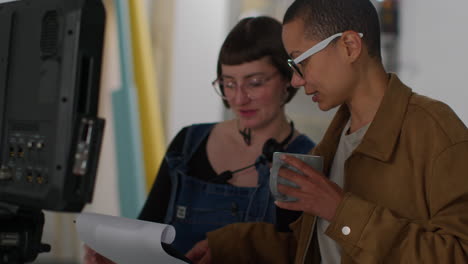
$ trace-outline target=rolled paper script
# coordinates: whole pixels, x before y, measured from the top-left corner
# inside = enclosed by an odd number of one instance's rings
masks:
[[[76,226],[79,238],[92,249],[111,260],[119,264],[135,264],[133,263],[146,264],[164,263],[171,264],[181,264],[186,263],[167,254],[162,247],[161,242],[170,244],[174,241],[176,233],[174,227],[168,225],[138,220],[119,217],[90,213],[80,213],[76,219]]]

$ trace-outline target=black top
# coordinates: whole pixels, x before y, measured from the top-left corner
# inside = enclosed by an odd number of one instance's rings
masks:
[[[140,221],[141,220],[163,223],[166,215],[167,207],[169,203],[171,188],[171,183],[169,171],[169,167],[166,160],[163,160],[155,182],[153,185],[145,204],[139,216]],[[211,181],[217,176],[208,159],[206,148],[208,137],[206,137],[202,142],[192,157],[188,165],[189,169],[188,174],[205,181]],[[294,221],[300,216],[301,212],[291,211],[276,207],[276,224],[278,231],[284,232],[290,230],[288,225]],[[168,149],[168,152],[182,152],[182,150],[188,128],[186,127],[180,131],[171,143]]]

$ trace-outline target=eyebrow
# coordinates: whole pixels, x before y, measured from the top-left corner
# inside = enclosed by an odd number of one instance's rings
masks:
[[[261,75],[266,75],[266,73],[262,72],[256,72],[249,74],[245,76],[243,76],[243,79],[247,79],[250,78],[254,76]],[[234,77],[228,75],[224,75],[224,74],[220,76],[223,78],[227,78],[234,79]]]

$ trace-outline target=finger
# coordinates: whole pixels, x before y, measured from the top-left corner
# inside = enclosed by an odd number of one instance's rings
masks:
[[[87,255],[94,255],[95,253],[95,251],[88,246],[86,245],[83,246],[86,256]]]
[[[296,211],[304,211],[305,195],[303,192],[296,188],[280,184],[278,186],[278,191],[283,194],[287,195],[287,196],[296,198],[298,200],[294,201],[285,202],[277,201],[275,202],[278,207],[289,210]]]
[[[195,253],[197,250],[198,243],[196,244],[195,245],[195,246],[186,253],[185,256],[186,257],[190,259],[194,258],[195,254]]]
[[[282,155],[281,159],[286,163],[294,167],[303,173],[307,176],[311,178],[323,178],[323,175],[312,167],[298,158],[288,155]]]
[[[197,249],[193,248],[195,249],[190,250],[185,256],[186,257],[189,259],[194,262],[197,262],[205,255]]]
[[[87,255],[85,255],[84,258],[84,264],[91,264],[95,262],[91,259],[93,258]]]
[[[86,244],[85,247],[85,263],[88,264],[96,264],[103,263],[102,256],[94,250],[88,246]]]
[[[209,250],[208,250],[204,256],[200,261],[199,264],[211,264],[211,254]]]
[[[302,195],[303,192],[300,189],[293,187],[281,184],[278,184],[278,192],[280,192],[282,194],[293,197],[298,198]]]
[[[87,249],[85,249],[84,259],[84,263],[87,264],[92,264],[96,263],[96,255],[91,251]]]
[[[97,264],[106,264],[110,263],[110,260],[109,260],[103,256],[101,255],[97,255],[95,258],[94,262],[92,263]]]
[[[299,186],[304,185],[302,184],[308,180],[308,177],[286,168],[280,168],[278,172],[278,174],[279,176],[288,180],[298,185]]]
[[[197,261],[201,259],[205,254],[206,253],[206,249],[204,246],[204,241],[202,241],[195,244],[195,245],[185,256],[189,259],[193,261]]]

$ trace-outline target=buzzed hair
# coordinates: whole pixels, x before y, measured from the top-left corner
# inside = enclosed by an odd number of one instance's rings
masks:
[[[369,56],[381,60],[380,24],[377,12],[375,6],[368,0],[297,0],[288,8],[283,20],[283,25],[298,19],[302,19],[305,29],[305,36],[310,39],[315,40],[322,40],[334,34],[343,32],[349,30],[364,34],[363,41],[367,48]]]

